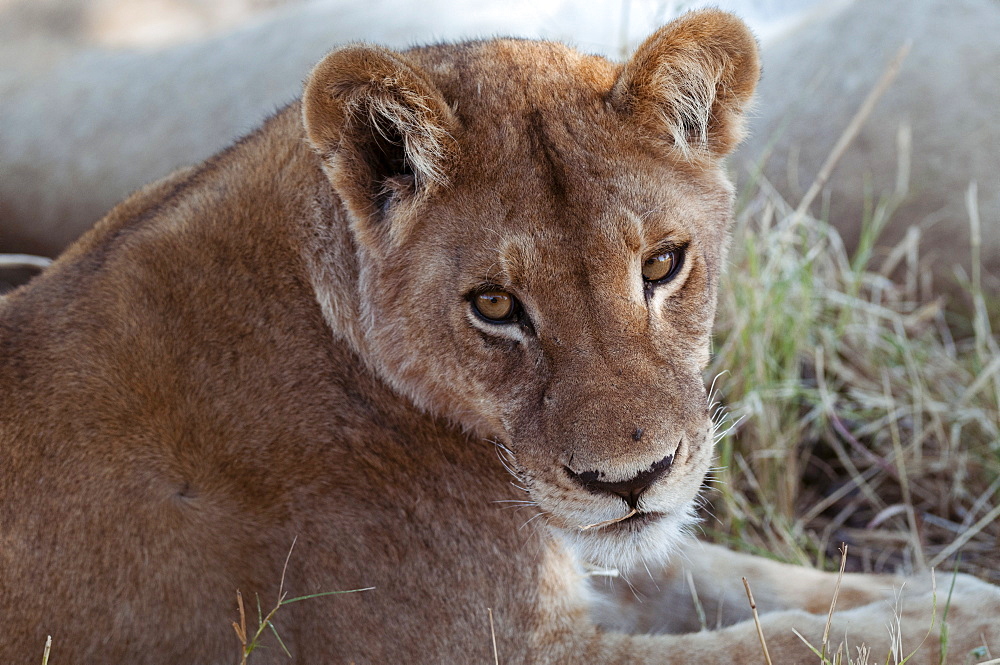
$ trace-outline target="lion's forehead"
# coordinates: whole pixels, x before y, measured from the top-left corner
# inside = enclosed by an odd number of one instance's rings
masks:
[[[422,64],[444,95],[452,101],[461,100],[457,113],[471,118],[480,117],[477,113],[465,112],[487,104],[503,104],[514,112],[536,107],[545,100],[580,101],[587,99],[604,101],[621,67],[599,56],[585,55],[560,43],[517,39],[495,39],[421,48],[410,52],[415,62]]]
[[[511,39],[502,39],[423,49],[417,52],[418,57],[451,107],[459,123],[454,136],[469,148],[470,158],[463,166],[474,166],[473,161],[486,162],[501,169],[505,162],[519,162],[518,156],[539,156],[551,151],[555,157],[563,148],[573,145],[574,172],[586,171],[588,164],[581,151],[589,148],[601,153],[616,138],[615,133],[622,128],[610,120],[614,113],[606,100],[621,67],[600,57],[583,55],[560,44]],[[592,164],[599,167],[605,162],[598,159]]]
[[[451,129],[458,148],[450,179],[452,191],[442,199],[453,221],[447,226],[500,252],[505,238],[521,233],[537,239],[534,244],[549,252],[582,251],[587,244],[589,252],[635,250],[651,237],[654,243],[686,227],[687,234],[697,236],[702,219],[728,217],[729,191],[725,177],[716,168],[694,169],[656,150],[607,101],[621,67],[598,56],[583,55],[558,43],[504,39],[420,49],[414,52],[454,110],[460,125]],[[637,234],[635,218],[643,220]]]
[[[728,191],[683,187],[672,183],[669,174],[621,170],[611,179],[578,183],[581,191],[589,189],[588,196],[560,198],[560,187],[538,174],[526,173],[517,182],[508,183],[493,179],[466,187],[456,186],[453,200],[444,203],[439,211],[424,223],[440,232],[418,235],[414,240],[436,244],[434,251],[447,258],[454,271],[490,278],[497,284],[524,283],[554,275],[624,274],[637,258],[669,245],[694,247],[710,261],[723,244],[730,212]]]
[[[450,130],[458,147],[446,190],[437,192],[417,223],[427,232],[411,235],[415,247],[402,247],[401,262],[434,262],[443,269],[434,272],[452,288],[470,290],[487,283],[515,289],[522,294],[563,287],[571,291],[629,292],[639,290],[637,260],[669,243],[695,246],[709,261],[724,243],[725,227],[730,214],[731,189],[719,168],[692,168],[652,148],[606,101],[621,67],[602,58],[582,55],[560,44],[515,40],[493,40],[412,51],[454,110],[459,125]]]

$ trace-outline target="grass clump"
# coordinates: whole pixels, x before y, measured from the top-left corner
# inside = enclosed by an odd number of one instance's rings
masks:
[[[956,323],[940,300],[927,300],[927,272],[919,259],[919,234],[913,231],[877,270],[871,268],[874,236],[892,212],[892,199],[875,207],[868,233],[855,256],[849,255],[835,229],[822,221],[792,209],[762,184],[744,203],[736,221],[731,264],[720,288],[716,353],[709,371],[740,428],[719,441],[720,468],[714,475],[721,491],[711,497],[714,517],[705,524],[709,537],[785,560],[829,566],[841,541],[852,545],[848,569],[878,572],[939,566],[962,550],[960,568],[994,582],[1000,581],[1000,505],[1000,345],[989,324],[991,316],[974,275],[967,288],[973,305],[971,320]]]

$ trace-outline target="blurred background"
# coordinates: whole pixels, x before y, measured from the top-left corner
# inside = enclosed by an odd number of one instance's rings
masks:
[[[634,0],[599,0],[591,3],[568,0],[512,1],[489,3],[466,0],[445,0],[356,2],[343,0],[1,0],[4,41],[48,40],[74,46],[153,49],[204,38],[257,21],[268,22],[311,6],[312,10],[337,22],[346,19],[348,24],[327,26],[336,41],[373,38],[369,35],[396,35],[397,47],[433,40],[488,36],[515,28],[518,35],[570,41],[583,49],[617,56],[627,52],[652,29],[684,11],[710,5],[739,13],[764,40],[797,20],[802,13],[817,5],[819,0]]]

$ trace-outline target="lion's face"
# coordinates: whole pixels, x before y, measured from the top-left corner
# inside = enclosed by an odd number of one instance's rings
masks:
[[[325,153],[329,176],[351,209],[359,256],[363,353],[382,376],[419,406],[496,443],[506,464],[551,525],[593,563],[628,567],[639,560],[665,556],[691,517],[691,506],[712,457],[712,431],[703,379],[733,196],[709,143],[703,154],[687,154],[652,137],[642,115],[641,74],[550,44],[504,41],[472,46],[459,62],[441,62],[433,48],[413,54],[422,67],[390,78],[416,88],[434,78],[435,91],[420,90],[422,101],[403,124],[358,131],[350,111],[333,153]],[[383,109],[403,97],[392,91],[366,115],[398,118],[402,112]],[[432,114],[441,134],[406,134]],[[365,53],[366,58],[387,57],[381,66],[399,67],[399,56]],[[390,76],[366,73],[360,80],[385,85]],[[340,79],[359,57],[334,68]],[[307,88],[305,116],[310,126],[310,94]],[[349,88],[341,79],[325,91]]]
[[[591,558],[609,564],[639,553],[656,551],[665,534],[676,536],[710,461],[711,437],[702,370],[707,360],[715,287],[730,208],[727,187],[680,187],[662,166],[639,155],[608,157],[575,172],[587,156],[553,151],[552,159],[565,160],[567,175],[558,185],[565,194],[559,204],[542,206],[527,203],[548,196],[557,185],[534,158],[513,146],[499,163],[516,163],[519,181],[481,172],[476,179],[457,178],[449,192],[420,212],[422,220],[400,245],[374,259],[364,277],[372,349],[379,349],[385,371],[428,410],[444,414],[507,449],[506,460],[548,521],[584,547]],[[668,459],[666,471],[630,504],[628,497],[596,489],[594,482],[628,481]],[[625,515],[634,506],[644,513],[622,523],[584,531],[579,528]],[[472,196],[478,190],[492,193],[490,197]]]

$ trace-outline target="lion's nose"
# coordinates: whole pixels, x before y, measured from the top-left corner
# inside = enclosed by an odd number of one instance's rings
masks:
[[[635,509],[642,493],[668,471],[673,461],[673,455],[668,455],[645,470],[628,480],[611,482],[600,480],[604,473],[597,471],[588,471],[577,473],[566,467],[569,477],[589,491],[596,493],[609,493],[621,497],[631,509]]]

